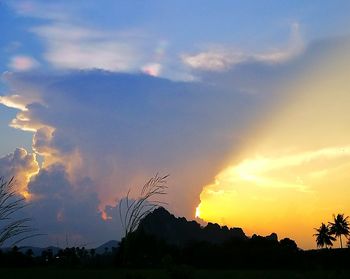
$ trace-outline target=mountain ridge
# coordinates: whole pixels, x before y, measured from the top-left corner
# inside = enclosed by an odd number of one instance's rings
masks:
[[[165,241],[169,244],[180,246],[183,246],[193,241],[200,242],[206,242],[218,244],[223,243],[230,239],[245,240],[249,239],[241,228],[235,228],[237,227],[230,228],[209,222],[206,226],[202,227],[200,224],[193,220],[189,221],[183,217],[176,217],[164,208],[163,207],[159,207],[142,219],[137,230],[137,231],[141,231],[141,230],[147,234],[153,235]]]

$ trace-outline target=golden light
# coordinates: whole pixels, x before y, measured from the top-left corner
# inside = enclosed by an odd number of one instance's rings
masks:
[[[200,218],[200,206],[197,206],[195,213],[195,218]]]
[[[313,65],[305,69],[293,82],[280,90],[288,93],[287,101],[282,106],[275,108],[262,124],[258,132],[251,136],[258,139],[232,158],[234,162],[218,173],[212,183],[204,187],[200,195],[200,217],[206,221],[233,226],[242,227],[247,234],[256,233],[266,235],[275,232],[281,237],[292,237],[302,248],[314,248],[313,229],[323,222],[327,223],[335,212],[350,215],[350,115],[349,110],[350,98],[348,80],[350,69],[350,57],[344,54],[348,53],[348,46],[340,47],[330,55],[322,57],[322,60],[315,60]],[[244,159],[237,163],[237,157]]]
[[[26,173],[25,177],[25,181],[23,185],[22,184],[20,188],[18,191],[20,195],[22,195],[25,200],[29,201],[34,198],[34,195],[29,192],[28,189],[28,185],[32,177],[36,176],[39,172],[40,170],[39,166],[38,169],[34,171]],[[36,156],[37,155],[33,154],[34,158],[36,158]]]
[[[28,191],[20,191],[20,193],[19,191],[20,195],[22,195],[25,200],[29,200],[33,197],[32,196]]]
[[[268,158],[259,157],[254,159],[245,160],[236,166],[229,166],[217,175],[214,183],[204,187],[200,197],[201,202],[196,209],[196,217],[209,221],[227,225],[243,227],[247,233],[255,233],[268,234],[275,231],[281,236],[294,237],[304,230],[308,230],[309,241],[298,239],[299,243],[310,246],[313,224],[317,224],[318,220],[323,220],[336,211],[344,212],[345,208],[350,212],[350,207],[346,203],[346,198],[334,199],[335,195],[341,193],[331,193],[334,188],[327,185],[334,177],[350,181],[350,146],[343,146],[278,157]],[[343,183],[336,183],[337,187],[345,187]],[[309,223],[309,228],[304,224]]]

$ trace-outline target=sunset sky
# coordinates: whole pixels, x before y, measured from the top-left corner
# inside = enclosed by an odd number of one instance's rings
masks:
[[[111,239],[121,239],[121,228],[117,212],[118,204],[130,188],[135,198],[143,183],[157,173],[170,174],[168,195],[164,198],[171,212],[189,219],[200,218],[206,221],[242,228],[248,235],[277,233],[280,238],[291,237],[303,248],[315,248],[314,228],[331,219],[334,213],[350,214],[350,36],[349,1],[258,1],[160,0],[144,1],[88,0],[80,1],[0,0],[0,175],[7,177],[15,176],[18,190],[31,205],[22,213],[33,218],[33,226],[46,235],[30,241],[37,246],[64,245],[68,234],[70,244],[95,246]]]

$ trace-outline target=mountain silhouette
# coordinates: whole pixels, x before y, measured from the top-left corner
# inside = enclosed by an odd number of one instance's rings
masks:
[[[230,239],[247,240],[248,238],[241,228],[229,228],[226,226],[219,226],[218,224],[208,223],[206,227],[202,227],[195,221],[188,221],[183,217],[176,217],[170,213],[163,207],[159,207],[149,214],[141,221],[137,230],[156,237],[165,241],[166,243],[182,247],[192,242],[206,242],[216,244],[224,243]]]
[[[119,242],[115,240],[111,240],[103,244],[96,248],[95,249],[96,254],[103,254],[107,252],[112,252],[114,248],[115,249],[118,249],[118,244]]]

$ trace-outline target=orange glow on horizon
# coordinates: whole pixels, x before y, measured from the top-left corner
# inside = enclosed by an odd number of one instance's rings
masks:
[[[317,224],[337,211],[343,212],[347,208],[350,213],[350,207],[345,207],[347,198],[338,199],[329,203],[328,208],[322,204],[326,198],[330,198],[329,193],[321,192],[336,175],[343,180],[348,179],[350,182],[350,176],[345,173],[350,167],[350,146],[344,146],[272,158],[258,157],[244,161],[235,166],[229,166],[218,175],[213,183],[204,187],[200,197],[201,202],[196,209],[196,217],[200,215],[201,219],[225,225],[242,227],[248,234],[257,233],[265,235],[276,232],[282,237],[302,237],[298,235],[303,231],[312,236],[312,230]],[[312,243],[310,240],[296,239],[305,247],[312,247]]]

